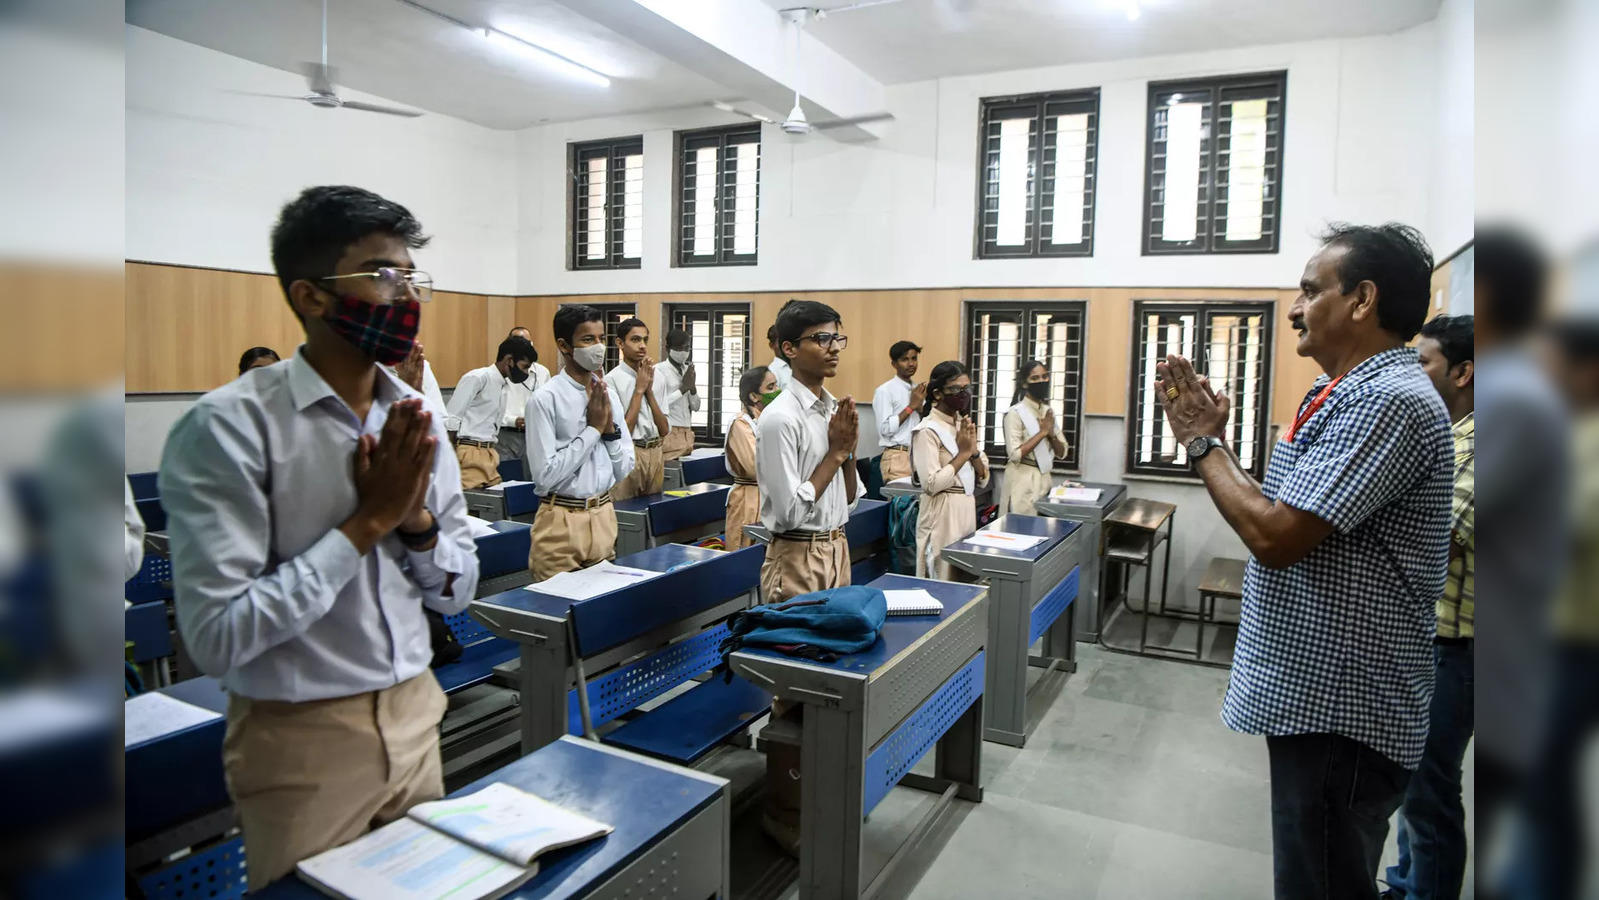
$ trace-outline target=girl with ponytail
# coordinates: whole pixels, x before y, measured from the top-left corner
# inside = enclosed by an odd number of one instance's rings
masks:
[[[975,421],[969,416],[971,405],[971,380],[966,366],[954,360],[940,363],[932,371],[920,422],[913,433],[911,457],[915,475],[922,489],[917,525],[917,576],[956,581],[954,568],[937,558],[944,547],[973,533],[976,528],[975,491],[989,483],[988,465],[981,448]]]

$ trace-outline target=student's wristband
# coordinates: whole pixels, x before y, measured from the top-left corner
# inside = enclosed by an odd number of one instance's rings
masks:
[[[408,532],[397,528],[395,533],[406,547],[413,550],[422,550],[436,538],[440,531],[439,521],[436,516],[430,516],[431,523],[428,528],[420,532]]]

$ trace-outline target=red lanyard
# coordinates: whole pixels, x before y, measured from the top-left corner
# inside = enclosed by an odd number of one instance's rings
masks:
[[[1303,425],[1319,410],[1343,376],[1341,375],[1329,383],[1320,391],[1316,395],[1294,421],[1287,435],[1287,441],[1292,442],[1295,438],[1298,430]]]

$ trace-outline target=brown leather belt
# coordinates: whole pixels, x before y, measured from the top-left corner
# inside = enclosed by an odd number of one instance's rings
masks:
[[[493,449],[498,445],[495,442],[489,441],[482,441],[466,438],[461,438],[457,437],[456,445],[462,445],[479,447]]]
[[[965,495],[964,487],[952,487],[936,493],[941,494],[952,494]]]
[[[659,446],[663,443],[663,438],[657,437],[641,441],[637,439],[633,441],[634,446],[639,449],[652,449]]]
[[[840,528],[827,531],[814,532],[804,531],[793,531],[774,534],[775,539],[795,542],[810,543],[829,542],[836,539],[843,539],[845,535],[845,529]]]
[[[588,510],[612,503],[612,494],[608,489],[602,494],[592,498],[584,499],[568,497],[557,494],[546,495],[541,502],[564,508]]]
[[[733,482],[734,485],[745,485],[754,486],[758,485],[758,481],[754,479],[745,479],[737,477],[734,477]]]
[[[1017,461],[1023,465],[1031,466],[1035,468],[1039,468],[1037,460],[1029,454],[1029,455]]]
[[[900,445],[892,445],[883,448],[883,452],[886,452],[890,450],[896,450],[908,452],[910,448],[908,446]]]

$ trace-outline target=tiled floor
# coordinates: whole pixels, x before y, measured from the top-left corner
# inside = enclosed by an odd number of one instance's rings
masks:
[[[980,805],[958,801],[886,885],[880,896],[933,900],[1024,900],[1028,898],[1266,898],[1272,896],[1268,766],[1264,740],[1229,732],[1217,718],[1228,675],[1226,670],[1117,654],[1092,645],[1079,645],[1080,670],[1061,685],[1058,673],[1034,695],[1031,710],[1037,724],[1024,750],[984,743],[985,800]],[[876,872],[931,802],[931,795],[899,787],[878,807],[867,824],[865,871]],[[798,896],[791,884],[780,896]],[[735,889],[743,879],[735,865]]]

